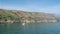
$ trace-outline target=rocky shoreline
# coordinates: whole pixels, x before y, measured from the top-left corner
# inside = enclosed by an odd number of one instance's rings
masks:
[[[29,20],[31,21],[26,20],[24,21],[0,21],[0,24],[12,23],[54,23],[58,21],[56,20],[45,20],[39,21]]]

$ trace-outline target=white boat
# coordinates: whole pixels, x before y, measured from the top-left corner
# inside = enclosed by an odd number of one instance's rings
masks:
[[[22,23],[22,25],[25,25],[25,23]]]

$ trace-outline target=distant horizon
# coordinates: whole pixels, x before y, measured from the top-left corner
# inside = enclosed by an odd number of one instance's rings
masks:
[[[0,0],[0,9],[4,9],[13,10],[21,10],[29,12],[40,12],[49,13],[60,14],[60,0]]]

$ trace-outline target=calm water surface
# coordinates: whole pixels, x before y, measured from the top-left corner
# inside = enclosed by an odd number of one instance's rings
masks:
[[[60,23],[38,23],[26,24],[24,26],[20,24],[14,23],[16,24],[0,24],[0,34],[60,34]]]

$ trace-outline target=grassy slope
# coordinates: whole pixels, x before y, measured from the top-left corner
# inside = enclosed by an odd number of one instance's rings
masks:
[[[53,14],[49,14],[40,12],[41,13],[37,12],[27,12],[15,10],[6,10],[0,9],[0,18],[1,18],[3,19],[0,19],[1,20],[7,19],[8,20],[15,20],[22,19],[20,20],[24,19],[35,20],[45,20],[43,19],[52,20],[56,20],[56,19]],[[1,17],[1,16],[2,16],[3,17]]]
[[[14,16],[11,12],[13,11],[4,10],[0,9],[0,20],[14,20],[18,18],[15,14]]]

